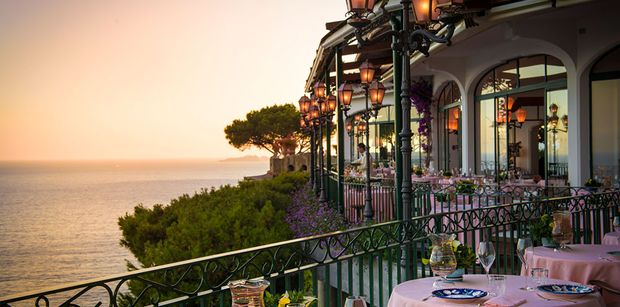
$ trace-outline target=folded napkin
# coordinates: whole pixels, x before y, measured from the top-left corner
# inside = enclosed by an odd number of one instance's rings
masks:
[[[498,296],[491,299],[484,303],[484,306],[489,307],[515,307],[520,305],[526,302],[526,300],[518,297],[507,294],[503,294],[505,295]]]

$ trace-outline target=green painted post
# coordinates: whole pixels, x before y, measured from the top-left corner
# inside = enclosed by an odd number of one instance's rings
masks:
[[[393,57],[393,72],[395,119],[395,131],[398,132],[402,131],[402,119],[401,92],[402,62],[402,58],[398,52],[394,50],[392,53]],[[403,175],[402,167],[403,167],[401,151],[401,139],[397,134],[396,138],[394,154],[395,152],[396,172],[395,188],[396,194],[396,218],[399,220],[403,219],[403,207],[401,189],[402,191],[402,173]],[[401,28],[401,23],[399,19],[395,17],[396,18],[391,18],[391,26],[394,31],[399,31]]]
[[[338,209],[341,214],[344,213],[344,186],[343,181],[344,177],[345,159],[344,136],[345,127],[344,120],[344,113],[342,110],[342,106],[337,94],[336,96],[338,101],[337,114],[337,137],[338,143],[337,147],[338,167]],[[336,81],[335,87],[338,88],[342,82],[343,75],[342,51],[340,47],[336,49]]]
[[[326,171],[323,175],[326,177],[325,184],[326,182],[325,192],[328,197],[326,198],[331,199],[333,193],[337,191],[330,191],[330,184],[326,184],[331,176],[331,135],[332,117],[327,115],[326,120],[326,149],[325,153],[326,163]],[[329,69],[329,64],[325,71],[325,77],[326,91],[327,97],[332,93],[331,89]],[[329,203],[330,206],[335,204]]]

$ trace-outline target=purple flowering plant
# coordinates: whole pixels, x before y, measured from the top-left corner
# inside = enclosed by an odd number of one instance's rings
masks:
[[[344,217],[335,209],[328,204],[320,204],[309,183],[298,190],[292,193],[292,200],[291,204],[287,209],[286,220],[295,238],[311,236],[341,230],[346,228],[346,223]]]
[[[413,105],[421,116],[419,121],[418,134],[422,136],[423,142],[421,145],[423,152],[430,153],[432,149],[429,141],[431,133],[432,113],[431,114],[432,92],[432,86],[427,80],[422,80],[417,82],[412,82],[410,90],[410,99]]]

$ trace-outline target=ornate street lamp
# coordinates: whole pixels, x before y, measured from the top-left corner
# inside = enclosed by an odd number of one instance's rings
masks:
[[[407,66],[402,70],[401,102],[402,112],[401,150],[403,159],[402,172],[402,187],[401,191],[403,204],[403,218],[408,220],[411,216],[411,202],[412,186],[411,175],[412,135],[410,118],[411,114],[411,107],[409,90],[411,81],[409,65],[411,53],[417,51],[427,55],[432,43],[438,43],[449,44],[454,32],[456,23],[464,19],[459,11],[463,1],[449,0],[401,0],[401,21],[402,29],[398,31],[394,30],[384,32],[372,38],[373,42],[380,41],[392,36],[393,41],[392,48],[401,55],[402,63]],[[368,18],[369,14],[372,10],[374,5],[373,1],[347,0],[350,15],[349,24],[356,28],[356,38],[359,45],[366,45],[372,42],[363,37],[364,33],[373,28]],[[412,26],[410,22],[410,8],[413,4],[417,24]],[[466,26],[475,24],[466,20]],[[385,11],[384,14],[391,14]]]
[[[364,218],[366,222],[372,221],[374,214],[372,206],[371,176],[370,145],[369,147],[370,136],[368,132],[369,122],[371,117],[376,117],[382,104],[385,93],[385,87],[381,82],[374,80],[376,67],[366,59],[359,68],[360,74],[361,85],[364,90],[365,96],[365,111],[355,115],[355,121],[358,122],[357,129],[360,135],[365,134],[365,138],[366,150],[365,154],[366,164],[365,174],[366,178],[366,193],[364,211]],[[343,109],[346,116],[350,103],[350,97],[349,93],[352,93],[352,87],[348,89],[349,84],[343,83],[339,89],[339,95],[344,98],[345,95],[348,95],[348,101],[343,100],[343,105],[347,106]],[[369,99],[371,103],[369,106]]]
[[[352,100],[353,90],[352,85],[345,82],[345,83],[341,84],[339,88],[338,89],[339,100],[342,104],[342,108],[344,112],[344,113],[346,117],[347,113],[350,108],[351,100]]]
[[[525,123],[527,116],[527,110],[523,109],[525,108],[520,108],[515,112],[516,118],[518,123],[522,124]]]

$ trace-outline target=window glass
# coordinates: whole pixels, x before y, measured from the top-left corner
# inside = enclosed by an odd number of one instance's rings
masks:
[[[477,113],[479,116],[478,120],[479,124],[479,131],[478,136],[480,151],[480,171],[495,172],[495,102],[493,98],[480,101],[477,105],[479,110]]]
[[[568,179],[568,126],[565,124],[571,121],[567,116],[568,112],[567,92],[566,88],[561,90],[551,91],[547,92],[547,137],[546,135],[547,152],[548,178],[553,179]]]
[[[500,92],[510,90],[517,86],[517,72],[516,74],[517,66],[517,60],[512,60],[507,63],[496,68],[495,71],[495,78],[494,80],[495,92]]]
[[[521,87],[529,85],[541,83],[545,82],[545,55],[536,55],[538,56],[524,57],[519,59],[519,86]]]
[[[592,81],[592,118],[597,120],[592,120],[592,150],[593,176],[597,177],[601,180],[608,180],[611,182],[617,182],[620,169],[620,79]]]
[[[547,66],[547,80],[549,81],[561,79],[566,79],[566,70],[562,62],[558,59],[554,57],[550,56],[546,56]]]
[[[490,70],[481,80],[478,85],[477,90],[477,95],[481,95],[490,94],[494,93],[494,79],[493,75],[494,71]]]

